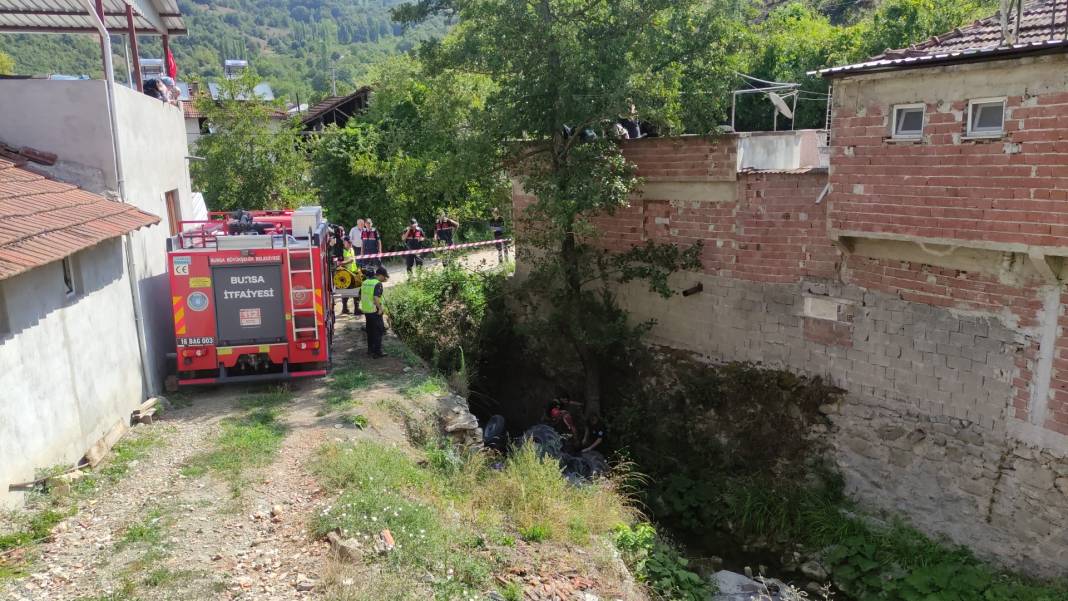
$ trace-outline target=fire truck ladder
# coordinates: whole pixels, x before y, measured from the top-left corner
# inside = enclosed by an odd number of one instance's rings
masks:
[[[292,324],[293,340],[296,341],[301,333],[310,332],[314,333],[314,340],[319,341],[319,323],[315,300],[315,278],[312,248],[311,244],[306,248],[288,246],[288,236],[287,243],[289,258],[289,283],[290,297],[293,317]],[[308,273],[312,288],[306,291],[311,295],[311,306],[307,308],[298,308],[295,296],[297,292],[294,280],[294,275]],[[312,319],[312,327],[298,327],[297,316],[311,313]],[[294,257],[306,257],[308,269],[293,269]]]

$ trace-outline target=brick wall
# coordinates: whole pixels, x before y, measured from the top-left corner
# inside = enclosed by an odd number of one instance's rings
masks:
[[[838,84],[831,134],[831,226],[836,230],[975,242],[991,245],[1029,245],[1059,248],[1061,255],[1068,251],[1068,97],[1056,71],[1066,68],[1062,62],[1055,64],[1022,65],[1021,70],[1032,74],[1031,85],[1006,74],[1003,86],[998,84],[999,69],[947,69],[923,75],[912,90],[898,84],[912,73],[896,77]],[[1003,136],[991,139],[967,139],[968,100],[985,97],[1007,97]],[[919,98],[925,107],[923,138],[917,141],[890,141],[893,105],[915,102]],[[864,84],[872,88],[862,93],[853,88]]]
[[[838,191],[822,198],[829,177],[820,171],[732,173],[729,178],[719,170],[733,155],[731,138],[629,141],[624,150],[650,182],[626,209],[592,218],[600,234],[596,244],[615,252],[649,240],[685,245],[704,241],[703,271],[673,275],[675,290],[703,283],[704,293],[663,300],[637,282],[620,288],[620,300],[637,320],[656,319],[651,341],[700,353],[716,360],[749,361],[826,377],[849,393],[832,414],[834,455],[852,494],[868,504],[903,514],[919,527],[973,547],[980,554],[1034,574],[1054,575],[1068,562],[1068,437],[1068,342],[1059,331],[1068,324],[1059,292],[1023,254],[995,248],[965,252],[950,246],[921,246],[906,240],[833,241],[829,224],[847,213],[839,208],[853,198]],[[693,189],[674,186],[676,182],[709,187],[708,200],[692,200]],[[966,183],[986,191],[977,171]],[[834,167],[833,183],[852,176]],[[866,193],[895,183],[864,184]],[[517,208],[530,200],[517,190]],[[931,219],[908,222],[919,229]]]

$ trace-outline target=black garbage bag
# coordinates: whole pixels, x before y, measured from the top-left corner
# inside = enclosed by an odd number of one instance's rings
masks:
[[[488,420],[483,428],[483,443],[485,447],[501,452],[505,451],[507,447],[507,435],[506,422],[504,417],[499,415],[494,415]]]
[[[535,445],[540,457],[548,456],[559,459],[563,454],[563,442],[559,434],[550,426],[543,424],[537,424],[526,431],[523,436],[522,442],[525,444],[529,442]]]
[[[609,471],[609,466],[603,454],[596,451],[588,451],[582,454],[583,461],[585,462],[589,469],[589,476],[592,477],[604,474]]]

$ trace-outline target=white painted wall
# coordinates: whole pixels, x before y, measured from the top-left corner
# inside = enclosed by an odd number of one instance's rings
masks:
[[[150,373],[155,374],[154,385],[161,383],[165,375],[165,354],[174,350],[168,286],[165,270],[165,240],[171,231],[164,196],[168,190],[177,190],[183,218],[204,212],[203,207],[196,205],[192,197],[188,169],[185,119],[181,110],[123,86],[116,86],[117,123],[122,151],[127,197],[125,201],[161,218],[161,225],[140,230],[132,235],[137,270],[136,277],[141,291],[149,353]],[[56,178],[117,199],[119,186],[107,116],[106,88],[103,81],[0,80],[0,141],[16,146],[29,146],[59,155],[60,160],[55,167],[43,169]]]
[[[738,134],[737,157],[739,171],[747,169],[770,170],[787,170],[804,168],[825,167],[829,166],[821,159],[820,146],[825,147],[825,130],[797,130],[795,131],[763,132],[744,132]]]
[[[137,231],[132,236],[137,279],[141,293],[145,333],[150,351],[150,372],[155,374],[157,384],[166,377],[165,354],[174,350],[173,322],[166,263],[165,242],[170,233],[165,197],[166,191],[177,190],[183,219],[197,212],[193,204],[187,159],[188,153],[184,115],[180,109],[126,88],[118,88],[116,103],[126,186],[126,201],[162,218],[162,225]]]
[[[8,484],[32,480],[37,469],[75,462],[119,420],[127,420],[140,401],[142,385],[133,310],[120,239],[116,237],[74,255],[75,280],[80,283],[78,296],[66,298],[61,263],[57,261],[0,282],[0,289],[9,333],[0,334],[0,455],[0,507],[16,505],[21,495],[8,492]]]

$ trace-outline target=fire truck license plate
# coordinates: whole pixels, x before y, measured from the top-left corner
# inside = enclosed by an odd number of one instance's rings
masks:
[[[262,316],[260,308],[245,308],[240,310],[239,317],[240,325],[243,327],[258,327],[262,325]]]

